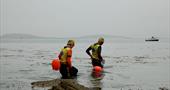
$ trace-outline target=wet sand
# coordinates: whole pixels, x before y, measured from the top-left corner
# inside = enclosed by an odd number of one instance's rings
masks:
[[[50,89],[48,90],[101,90],[101,88],[96,88],[98,87],[94,88],[89,88],[79,84],[75,79],[55,79],[53,80],[41,81],[33,82],[31,83],[32,87],[32,88],[41,87],[39,88],[49,87]]]

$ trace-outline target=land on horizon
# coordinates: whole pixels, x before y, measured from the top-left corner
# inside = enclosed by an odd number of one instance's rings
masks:
[[[128,39],[134,39],[134,37],[119,36],[117,35],[107,35],[103,34],[99,35],[86,35],[82,36],[68,37],[70,36],[64,37],[66,36],[60,37],[46,37],[39,35],[26,34],[12,33],[7,33],[9,34],[4,34],[0,36],[1,39],[60,39],[75,38],[81,39],[86,38],[84,39],[93,38],[103,37],[106,38],[113,38]],[[135,37],[138,38],[150,38],[148,37]],[[159,37],[162,38],[169,38],[167,37]]]

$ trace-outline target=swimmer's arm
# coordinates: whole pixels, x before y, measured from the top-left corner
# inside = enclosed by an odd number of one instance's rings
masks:
[[[91,45],[88,49],[87,47],[86,53],[92,58],[92,56],[90,52],[91,49],[92,51]]]
[[[98,56],[101,61],[103,60],[102,55],[101,57],[101,52],[102,50],[101,45],[98,49]]]

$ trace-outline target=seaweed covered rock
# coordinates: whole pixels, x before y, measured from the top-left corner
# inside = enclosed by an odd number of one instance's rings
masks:
[[[32,87],[32,88],[37,87],[43,87],[41,88],[46,87],[50,87],[52,88],[48,90],[91,90],[91,89],[82,85],[78,84],[76,80],[72,79],[55,79],[55,80],[41,81],[33,82],[31,83]]]

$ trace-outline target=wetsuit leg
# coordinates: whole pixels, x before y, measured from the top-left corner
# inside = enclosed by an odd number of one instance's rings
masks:
[[[103,68],[103,65],[102,65],[100,60],[93,59],[92,61],[92,65],[95,66],[99,66]]]
[[[70,75],[73,76],[77,76],[78,70],[78,69],[73,66],[72,67],[70,71]]]
[[[67,65],[65,64],[61,64],[60,68],[60,72],[62,76],[63,80],[64,79],[68,78],[68,74]]]

